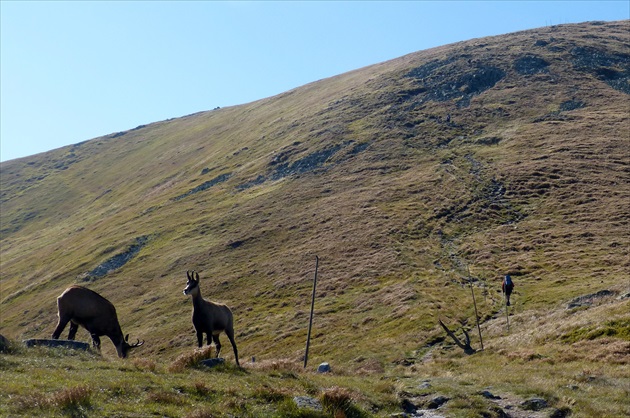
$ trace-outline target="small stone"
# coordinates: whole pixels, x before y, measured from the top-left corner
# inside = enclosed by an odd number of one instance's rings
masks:
[[[490,399],[501,399],[501,397],[499,396],[497,396],[486,390],[483,391],[479,393],[485,398]]]
[[[42,346],[51,347],[61,347],[79,350],[88,350],[91,346],[87,343],[72,340],[52,339],[27,339],[22,342],[28,347]]]
[[[323,363],[322,363],[318,366],[317,371],[319,373],[326,373],[331,372],[331,368],[329,364],[330,363],[325,362]]]
[[[548,405],[547,401],[541,398],[534,398],[526,400],[522,404],[521,402],[521,407],[526,410],[537,411],[541,410],[547,407],[548,407]]]
[[[431,385],[429,381],[424,381],[417,387],[420,389],[427,389],[431,387]]]
[[[224,363],[226,359],[222,358],[212,358],[210,359],[203,360],[199,363],[201,364],[208,367],[214,367]]]
[[[562,407],[564,408],[555,409],[550,413],[549,418],[564,418],[570,416],[572,412],[570,408],[566,407]]]
[[[322,411],[323,409],[321,404],[319,400],[306,396],[297,396],[293,398],[293,400],[298,408],[303,408],[310,409],[318,411]]]

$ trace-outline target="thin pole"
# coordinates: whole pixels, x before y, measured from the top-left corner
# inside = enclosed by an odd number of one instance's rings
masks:
[[[313,282],[313,286],[311,306],[309,324],[307,338],[305,354],[304,361],[304,368],[308,367],[307,366],[309,350],[311,334],[314,311],[314,307],[316,288],[317,279],[318,265],[319,260],[317,255],[316,260],[315,273]]]
[[[469,266],[467,266],[468,274],[469,281],[473,300],[475,312],[475,317],[478,330],[478,332],[480,340],[481,350],[484,350],[482,336],[480,328],[479,319],[476,302],[473,288],[472,283],[472,278],[471,278]]]

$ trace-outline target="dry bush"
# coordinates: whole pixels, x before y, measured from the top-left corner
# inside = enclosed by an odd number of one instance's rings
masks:
[[[334,417],[345,418],[352,415],[352,398],[351,394],[347,389],[336,386],[323,390],[320,396],[320,400],[325,411]]]
[[[290,396],[289,393],[281,388],[272,387],[265,384],[256,388],[253,394],[255,398],[261,399],[267,402],[273,402],[277,403],[282,401],[286,399]]]
[[[356,374],[361,375],[368,375],[384,373],[385,369],[381,361],[374,359],[366,359],[368,360],[361,361],[360,364],[356,370]]]
[[[213,349],[212,346],[204,346],[204,347],[195,349],[191,352],[184,353],[177,357],[175,361],[170,364],[168,368],[169,372],[182,372],[186,368],[196,366],[200,361],[212,358],[212,353]]]
[[[65,389],[55,393],[48,399],[48,403],[52,406],[67,410],[72,410],[89,407],[91,403],[90,396],[91,398],[91,389],[85,386],[77,386],[77,387]]]

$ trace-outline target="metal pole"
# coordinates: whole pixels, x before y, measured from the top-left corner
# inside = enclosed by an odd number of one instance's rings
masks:
[[[480,328],[479,319],[476,302],[473,288],[472,283],[472,278],[471,278],[469,266],[467,266],[468,274],[469,281],[473,300],[475,312],[475,317],[479,335],[480,340],[481,350],[484,350],[482,336]]]
[[[308,330],[306,346],[304,361],[304,368],[308,367],[307,366],[309,350],[311,334],[314,311],[314,307],[316,288],[317,279],[318,265],[319,260],[317,255],[316,260],[315,273],[313,283],[312,297],[311,306],[310,316]]]

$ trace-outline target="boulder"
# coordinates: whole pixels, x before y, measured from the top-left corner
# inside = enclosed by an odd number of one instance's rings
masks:
[[[212,358],[210,359],[203,360],[199,363],[210,368],[215,367],[226,362],[224,358]]]
[[[72,340],[52,339],[27,339],[22,342],[28,347],[42,346],[49,347],[63,347],[72,349],[83,350],[87,350],[90,348],[90,344],[76,341]]]
[[[8,352],[10,349],[10,342],[7,338],[2,335],[0,335],[0,352]]]
[[[525,410],[535,411],[539,411],[543,409],[548,407],[548,405],[547,401],[541,398],[531,398],[521,403],[521,408]]]

